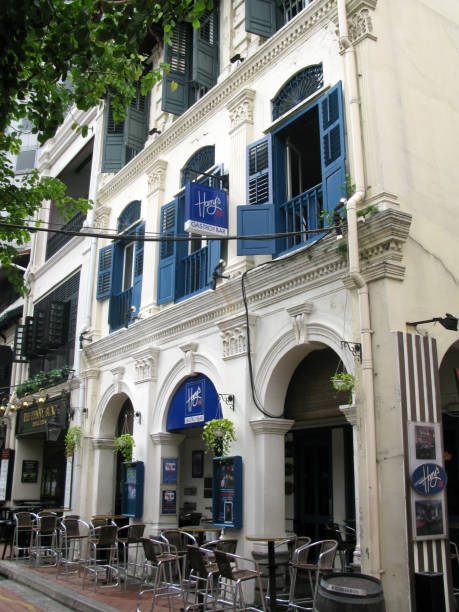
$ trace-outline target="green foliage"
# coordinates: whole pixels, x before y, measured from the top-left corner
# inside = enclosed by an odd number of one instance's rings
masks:
[[[338,243],[336,249],[337,252],[346,262],[348,258],[348,244],[346,239],[341,239]]]
[[[348,404],[352,403],[352,396],[355,385],[355,379],[354,375],[344,372],[340,372],[342,373],[337,373],[331,377],[331,381],[334,389],[340,392],[348,392]]]
[[[133,452],[133,448],[135,445],[134,437],[130,434],[122,434],[114,439],[115,443],[114,454],[120,452],[125,462],[128,462],[132,460]]]
[[[16,393],[17,397],[21,397],[58,384],[67,380],[69,375],[72,370],[70,366],[67,365],[60,368],[56,368],[46,372],[41,371],[34,376],[16,387]]]
[[[70,0],[24,0],[2,3],[2,52],[0,56],[0,194],[2,223],[9,223],[0,227],[0,265],[5,268],[9,278],[18,290],[24,292],[21,274],[9,265],[17,253],[15,247],[29,242],[29,232],[13,225],[23,226],[25,218],[35,218],[44,200],[53,200],[67,219],[77,210],[87,211],[88,201],[67,198],[63,182],[49,177],[39,177],[36,170],[16,178],[9,156],[18,154],[21,146],[21,132],[19,128],[8,134],[8,129],[26,119],[30,120],[41,144],[53,136],[72,105],[85,111],[99,104],[109,93],[115,121],[122,120],[135,92],[135,85],[140,79],[142,92],[147,93],[161,78],[166,67],[163,63],[157,70],[145,64],[146,56],[139,52],[148,35],[159,44],[168,43],[177,24],[185,20],[197,27],[203,11],[212,6],[212,1],[178,0]],[[75,122],[72,126],[84,136],[88,133],[88,125],[79,125]]]
[[[81,427],[75,426],[71,426],[67,431],[65,437],[65,451],[66,457],[72,456],[76,450],[81,446],[81,440],[83,433]]]
[[[229,453],[231,442],[236,440],[234,423],[228,419],[221,418],[223,419],[214,419],[207,422],[203,428],[202,438],[207,446],[208,451],[212,453],[213,456],[222,457],[227,456]]]

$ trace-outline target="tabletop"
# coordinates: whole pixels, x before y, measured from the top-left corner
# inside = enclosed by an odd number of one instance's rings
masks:
[[[183,531],[192,533],[193,532],[220,532],[221,528],[219,527],[208,527],[192,526],[186,527],[188,526],[185,526],[177,529],[180,531]]]
[[[289,539],[289,536],[284,535],[282,536],[246,536],[246,540],[249,541],[258,541],[273,542],[277,542],[287,540]]]

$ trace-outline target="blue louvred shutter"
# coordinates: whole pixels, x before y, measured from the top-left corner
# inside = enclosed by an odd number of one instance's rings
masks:
[[[182,114],[188,107],[189,101],[190,61],[190,50],[191,36],[189,23],[181,23],[174,28],[170,43],[165,44],[165,49],[164,60],[170,67],[169,73],[163,77],[162,96],[162,110],[168,112],[178,115]],[[173,81],[177,86],[173,91],[172,86]]]
[[[134,272],[132,294],[132,304],[136,309],[135,313],[138,313],[141,305],[141,296],[143,272],[144,252],[144,247],[145,223],[141,223],[136,230],[136,238],[134,260]]]
[[[282,22],[281,13],[279,9],[277,0],[245,0],[245,27],[246,31],[268,38],[274,34]]]
[[[219,71],[218,60],[218,11],[215,9],[211,11],[206,11],[200,21],[200,27],[193,30],[193,50],[192,73],[192,80],[202,88],[209,89],[216,84]]]
[[[160,304],[175,300],[175,284],[177,260],[176,254],[177,252],[177,242],[172,241],[161,241],[159,251],[158,281],[157,292],[157,303]],[[178,219],[178,199],[177,199],[165,205],[161,208],[160,224],[160,233],[161,237],[172,237],[179,232],[177,231]]]
[[[124,134],[125,128],[125,121],[116,122],[113,116],[113,109],[108,95],[105,121],[104,140],[102,160],[102,172],[116,172],[120,170],[125,163],[125,151],[124,144],[125,138]]]
[[[323,209],[332,212],[339,203],[340,199],[346,197],[345,180],[345,152],[343,107],[341,82],[339,82],[318,101],[319,113],[321,158],[323,193]]]
[[[207,285],[211,286],[212,280],[213,272],[221,257],[221,240],[209,240],[208,244],[207,271]]]
[[[237,207],[238,231],[238,236],[249,236],[271,234],[275,234],[275,212],[273,203],[272,172],[272,139],[270,135],[248,146],[247,151],[247,205]],[[238,240],[237,249],[238,255],[248,255],[271,254],[275,253],[275,241],[272,237],[267,239]]]
[[[112,244],[99,250],[99,256],[97,286],[96,299],[101,299],[109,297],[111,293],[112,270],[113,256],[113,244]]]

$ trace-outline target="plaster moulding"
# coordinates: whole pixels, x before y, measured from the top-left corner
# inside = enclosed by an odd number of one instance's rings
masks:
[[[218,327],[220,330],[220,335],[222,342],[222,358],[226,360],[247,355],[248,350],[247,333],[247,321],[244,313],[222,322],[218,323]],[[256,321],[257,317],[253,315],[249,315],[250,336],[254,345],[254,334]]]
[[[113,376],[113,384],[115,389],[115,393],[120,393],[124,375],[125,371],[125,369],[123,366],[119,366],[111,370],[111,372]]]
[[[185,354],[183,359],[184,363],[184,369],[188,376],[193,376],[196,374],[195,361],[196,353],[198,346],[198,344],[194,342],[186,344],[179,346],[180,350]]]
[[[150,437],[154,445],[163,446],[173,445],[178,447],[185,438],[186,436],[182,434],[178,434],[166,432],[159,432],[150,434]]]
[[[157,380],[157,376],[159,353],[158,349],[150,347],[151,348],[144,349],[132,355],[134,360],[135,372],[135,384]]]
[[[231,127],[230,128],[230,134],[243,125],[247,123],[252,125],[253,121],[254,101],[256,93],[253,89],[245,89],[229,102],[226,107],[229,113]]]
[[[286,309],[290,317],[292,325],[296,338],[297,344],[303,344],[308,342],[308,327],[307,329],[309,315],[313,310],[314,306],[311,302],[308,302]]]
[[[339,405],[339,409],[345,417],[349,424],[358,429],[360,426],[360,416],[358,412],[357,408],[355,404],[350,404],[348,405]]]
[[[123,168],[100,186],[97,199],[105,202],[129,185],[129,183],[147,171],[161,155],[165,154],[177,147],[197,127],[208,121],[210,116],[223,109],[227,104],[227,100],[252,83],[259,75],[272,66],[273,61],[296,45],[301,44],[316,30],[325,25],[337,14],[337,0],[315,0],[275,34],[262,44],[259,50],[245,60],[242,65],[227,78],[213,87],[208,93],[181,115],[160,135]]]
[[[271,434],[282,436],[290,430],[296,422],[294,420],[279,418],[265,418],[263,419],[251,420],[250,425],[253,431],[256,436]]]
[[[355,45],[367,38],[376,42],[377,38],[374,33],[373,28],[372,12],[376,9],[377,0],[353,0],[347,4],[347,17],[349,37],[350,41]],[[338,20],[336,16],[335,21],[337,35],[339,37]],[[340,43],[340,53],[344,53],[344,48]]]
[[[148,190],[147,197],[159,191],[164,191],[165,187],[166,173],[168,162],[159,158],[147,171],[148,181]]]
[[[106,230],[109,226],[109,222],[111,209],[106,206],[97,206],[94,212],[94,228]]]
[[[92,446],[94,450],[108,450],[112,451],[115,447],[115,443],[113,437],[112,439],[100,438],[92,438],[91,441]]]

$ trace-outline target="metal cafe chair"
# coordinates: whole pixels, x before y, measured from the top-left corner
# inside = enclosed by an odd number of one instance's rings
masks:
[[[58,550],[58,542],[57,519],[56,515],[45,514],[37,517],[32,527],[30,554],[30,563],[35,557],[35,564],[38,568],[41,560],[52,561],[51,565],[57,566],[59,553]]]
[[[171,599],[175,597],[183,597],[183,590],[181,570],[181,556],[170,550],[170,545],[163,540],[142,537],[139,542],[142,544],[145,558],[142,568],[142,581],[139,591],[136,610],[140,612],[141,608],[141,600],[144,593],[152,593],[151,610],[155,607],[157,597],[167,597],[168,601],[169,611],[171,611]],[[166,569],[169,569],[169,576],[173,576],[174,570],[177,577],[177,582],[173,583],[167,576]]]
[[[340,559],[341,569],[342,572],[349,571],[348,556],[353,554],[356,543],[355,531],[351,528],[345,525],[341,525],[337,523],[329,523],[325,532],[325,537],[327,538],[336,540],[338,543],[337,551]]]
[[[304,545],[294,551],[292,562],[291,560],[289,564],[290,570],[290,588],[288,606],[290,608],[313,610],[314,608],[321,574],[333,570],[338,544],[336,540],[323,540]],[[308,573],[310,589],[310,597],[303,597],[296,599],[295,595],[298,571],[304,571]],[[309,556],[312,551],[317,553],[317,559],[312,563]],[[306,603],[311,603],[310,607],[305,606]]]
[[[196,538],[188,532],[174,529],[170,529],[161,531],[161,539],[170,546],[169,551],[182,557],[182,580],[185,580],[187,576],[187,545],[192,545],[197,546]]]
[[[13,544],[11,550],[11,558],[16,560],[21,556],[29,557],[32,537],[32,532],[34,524],[37,518],[36,514],[27,511],[21,511],[14,514],[14,521]]]
[[[217,563],[210,558],[210,551],[202,547],[191,545],[187,545],[187,552],[190,565],[190,571],[184,594],[184,600],[185,610],[202,607],[205,611],[210,604],[215,609],[216,605],[215,588],[214,579],[218,577],[219,571]]]
[[[58,578],[61,571],[65,570],[66,577],[70,571],[75,572],[79,572],[84,561],[87,555],[87,550],[90,528],[86,522],[76,518],[67,517],[62,518],[59,529],[59,560],[56,578]]]
[[[143,536],[145,528],[145,524],[131,524],[118,528],[117,534],[118,552],[118,568],[123,571],[124,585],[125,591],[127,587],[129,567],[131,566],[134,571],[134,579],[136,576],[136,571],[138,564],[138,552],[141,545],[141,539]],[[129,548],[135,548],[135,559],[131,564],[129,561]]]
[[[119,571],[117,565],[117,544],[116,539],[117,533],[117,529],[116,525],[103,525],[95,528],[88,538],[88,548],[86,560],[82,563],[83,577],[83,589],[87,572],[93,575],[94,583],[94,591],[96,591],[99,573],[104,576],[105,586],[112,587],[119,585]]]
[[[249,605],[245,600],[242,584],[250,580],[255,580],[258,585],[262,610],[266,612],[266,605],[261,580],[261,573],[256,561],[236,555],[228,553],[215,549],[215,555],[219,573],[218,587],[217,608],[221,605],[233,607],[234,612],[245,610],[256,610],[260,609]],[[254,565],[255,569],[248,569],[240,565],[245,565],[249,564]]]

